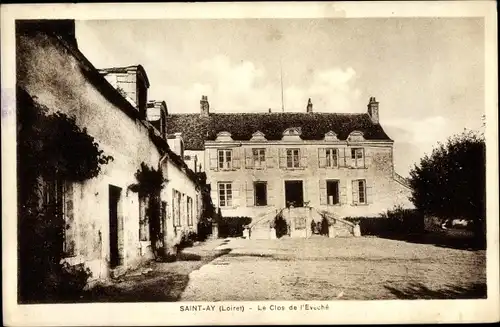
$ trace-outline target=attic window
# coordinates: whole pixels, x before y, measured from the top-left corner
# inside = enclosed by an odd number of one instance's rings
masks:
[[[301,128],[299,127],[292,127],[287,129],[283,132],[283,136],[300,136],[301,134]]]
[[[222,131],[218,133],[217,132],[217,136],[216,141],[232,141],[231,133],[226,131]]]
[[[350,141],[365,141],[363,132],[359,131],[354,131],[349,134],[348,139]]]
[[[251,140],[253,141],[260,140],[264,140],[264,141],[266,140],[265,135],[265,134],[259,131],[256,131],[256,132],[252,134],[252,136]]]
[[[331,131],[330,131],[325,134],[324,139],[330,141],[336,141],[338,140],[337,135],[335,132]]]

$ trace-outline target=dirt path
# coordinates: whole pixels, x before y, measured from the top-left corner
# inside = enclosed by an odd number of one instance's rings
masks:
[[[84,295],[80,300],[82,302],[144,302],[177,301],[188,283],[189,279],[189,274],[207,264],[218,257],[227,253],[229,251],[219,247],[227,243],[227,241],[221,240],[210,240],[185,249],[181,253],[175,262],[167,263],[152,262],[142,267],[104,285],[98,285]]]

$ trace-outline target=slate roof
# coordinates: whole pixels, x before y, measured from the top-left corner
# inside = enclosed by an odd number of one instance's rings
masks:
[[[345,140],[352,131],[356,130],[364,133],[364,138],[368,140],[391,140],[380,125],[372,123],[369,114],[313,113],[212,113],[208,116],[203,116],[199,114],[171,114],[167,116],[167,129],[169,133],[182,132],[186,150],[204,150],[204,140],[215,140],[217,133],[224,131],[230,132],[234,140],[249,140],[256,131],[264,133],[267,140],[280,140],[284,131],[288,128],[295,127],[300,127],[302,132],[301,138],[305,140],[322,140],[327,132],[332,131],[336,133],[339,140]]]

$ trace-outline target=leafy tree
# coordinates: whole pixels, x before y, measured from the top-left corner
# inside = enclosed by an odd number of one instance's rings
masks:
[[[410,172],[410,184],[412,188],[412,195],[411,199],[415,206],[424,213],[450,219],[455,218],[463,218],[473,220],[478,227],[484,222],[486,214],[485,203],[486,188],[485,183],[486,178],[485,153],[485,141],[483,135],[472,131],[464,131],[463,133],[450,137],[445,144],[441,143],[434,149],[431,155],[427,155],[422,158],[419,165],[415,165]]]

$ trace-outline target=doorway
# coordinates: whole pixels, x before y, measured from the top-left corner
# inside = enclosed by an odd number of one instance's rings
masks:
[[[300,180],[295,180],[291,181],[285,181],[285,201],[286,207],[288,207],[292,205],[295,207],[303,207],[304,205],[303,188],[303,182]]]
[[[122,224],[120,218],[119,206],[121,194],[121,188],[109,185],[109,225],[110,257],[110,267],[115,268],[121,264],[120,248],[120,244]]]

